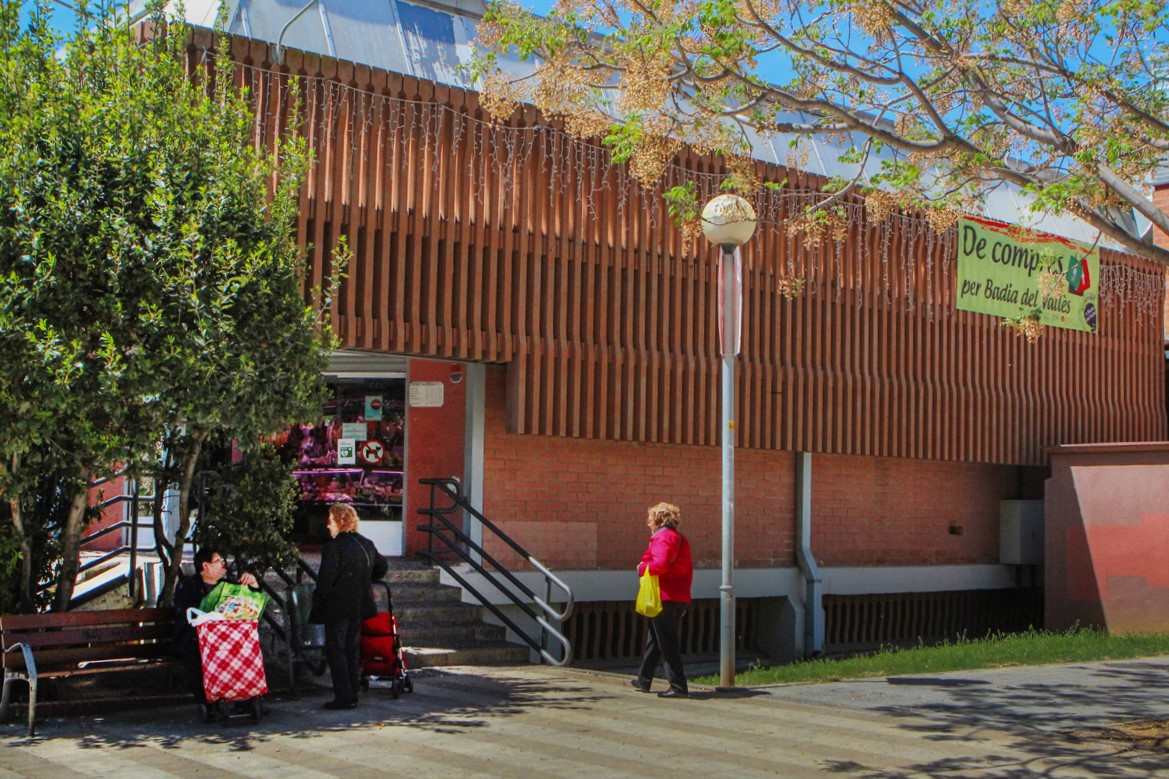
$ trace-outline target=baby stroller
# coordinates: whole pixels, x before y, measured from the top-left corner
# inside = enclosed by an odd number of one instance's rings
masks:
[[[361,630],[361,688],[368,692],[371,678],[389,680],[391,696],[396,699],[404,692],[413,693],[413,683],[408,673],[402,653],[389,585],[382,580],[373,584],[375,602],[379,601],[379,590],[384,589],[385,610],[364,621]]]

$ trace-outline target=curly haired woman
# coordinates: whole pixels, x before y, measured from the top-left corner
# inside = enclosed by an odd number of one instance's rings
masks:
[[[679,622],[691,600],[691,587],[693,572],[689,542],[677,529],[681,520],[681,511],[677,505],[662,502],[649,509],[646,523],[651,533],[650,541],[638,567],[639,576],[648,569],[649,574],[658,576],[663,610],[650,620],[645,651],[637,678],[632,680],[632,685],[641,692],[649,692],[658,663],[664,660],[669,689],[657,694],[663,698],[688,698],[688,687],[682,663],[679,636]]]
[[[359,519],[353,506],[345,504],[333,504],[329,510],[327,527],[332,539],[324,546],[309,622],[323,623],[325,628],[325,651],[333,683],[334,699],[323,705],[328,709],[351,709],[357,706],[360,675],[360,628],[363,620],[375,614],[376,608],[371,591],[371,583],[383,578],[389,569],[387,563],[371,541],[358,533]]]

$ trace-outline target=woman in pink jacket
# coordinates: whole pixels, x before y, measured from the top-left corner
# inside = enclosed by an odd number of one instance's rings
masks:
[[[669,689],[658,693],[659,698],[688,698],[688,687],[681,659],[679,635],[679,623],[691,598],[691,586],[693,574],[690,547],[687,540],[677,529],[681,519],[679,506],[662,502],[648,509],[647,525],[651,533],[651,539],[638,567],[639,576],[648,568],[650,575],[658,575],[663,609],[658,615],[650,620],[645,651],[638,676],[630,683],[641,692],[650,692],[652,681],[659,662],[664,660]]]

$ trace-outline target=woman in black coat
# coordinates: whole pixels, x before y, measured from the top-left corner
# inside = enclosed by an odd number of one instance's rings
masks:
[[[314,597],[310,621],[323,624],[325,628],[325,652],[330,669],[335,698],[323,706],[327,709],[349,709],[357,706],[360,679],[360,630],[362,621],[374,615],[376,608],[371,591],[372,582],[383,579],[389,566],[371,541],[357,532],[359,521],[356,511],[350,505],[336,504],[330,507],[327,527],[332,538],[324,547]]]

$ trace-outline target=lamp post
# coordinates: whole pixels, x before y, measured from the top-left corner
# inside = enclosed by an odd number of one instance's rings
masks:
[[[721,249],[720,330],[721,362],[722,534],[722,577],[720,605],[720,689],[733,688],[735,676],[734,536],[735,359],[739,349],[739,334],[741,299],[740,268],[736,250],[750,239],[756,228],[757,215],[750,203],[738,195],[724,194],[715,197],[706,204],[701,215],[703,232],[707,239]]]

